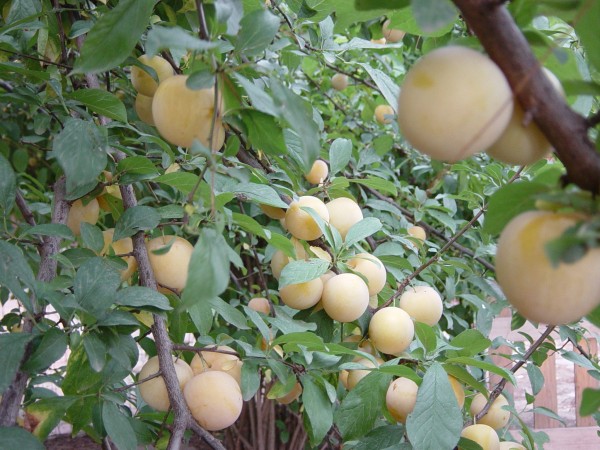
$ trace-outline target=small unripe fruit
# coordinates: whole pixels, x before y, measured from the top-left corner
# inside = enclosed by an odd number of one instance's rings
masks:
[[[402,352],[408,348],[414,337],[414,325],[409,315],[402,309],[395,307],[385,307],[375,313],[372,318],[369,325],[369,336],[372,343],[380,352],[395,355]]]
[[[416,403],[418,385],[410,379],[402,377],[393,381],[388,388],[386,395],[386,407],[394,419],[398,422],[405,423],[408,416],[413,410]]]
[[[154,120],[152,114],[152,105],[153,97],[145,96],[141,94],[137,94],[135,99],[134,108],[140,120],[148,124],[153,126],[155,125]]]
[[[211,141],[209,142],[215,109],[215,92],[214,88],[195,90],[189,89],[186,85],[187,76],[181,75],[175,75],[162,82],[156,91],[152,104],[152,114],[157,128],[161,136],[172,144],[183,147],[190,147],[196,138],[202,145],[215,151],[222,147],[225,137],[225,132],[222,124],[221,117],[223,106],[220,94]]]
[[[347,389],[352,390],[358,383],[358,382],[371,373],[371,370],[365,369],[353,369],[348,371],[347,382]],[[376,368],[385,361],[380,358],[375,358],[378,364],[374,364],[374,363],[368,359],[364,358],[360,358],[355,362],[369,368]]]
[[[141,94],[148,97],[154,96],[158,86],[158,84],[150,74],[138,66],[131,66],[131,80],[134,88]],[[138,59],[141,63],[154,69],[160,82],[161,82],[174,75],[174,70],[167,60],[159,56],[150,57],[146,55],[142,55]]]
[[[133,244],[131,238],[123,238],[113,243],[114,230],[113,228],[103,231],[104,246],[100,254],[104,255],[108,254],[111,247],[115,255],[125,254],[133,252]],[[125,256],[121,258],[127,263],[127,268],[122,270],[121,271],[121,279],[124,281],[130,278],[137,268],[137,261],[134,256]]]
[[[560,262],[555,268],[546,253],[546,244],[562,235],[565,230],[585,218],[581,215],[546,211],[528,211],[513,218],[505,227],[498,241],[496,260],[496,276],[499,284],[508,300],[522,316],[531,321],[555,325],[560,325],[576,321],[594,309],[600,302],[600,248],[594,248],[588,251],[584,257],[573,263]]]
[[[338,73],[337,73],[331,78],[332,86],[335,90],[341,91],[345,89],[348,85],[348,76],[344,74]]]
[[[301,196],[298,200],[291,203],[286,213],[285,219],[287,228],[292,235],[298,239],[306,240],[310,241],[321,237],[323,233],[316,222],[309,213],[301,209],[303,207],[308,207],[313,209],[325,222],[329,222],[329,213],[324,203],[318,198],[311,196]]]
[[[456,46],[448,46],[431,51],[414,64],[405,77],[399,97],[398,110],[398,121],[402,135],[418,150],[434,159],[452,162],[458,161],[486,149],[497,140],[506,127],[512,114],[513,100],[512,92],[508,83],[502,72],[494,62],[486,56],[472,49]]]
[[[301,310],[310,308],[318,303],[321,298],[323,291],[323,283],[320,277],[307,282],[288,285],[280,289],[280,296],[282,301],[289,307]]]
[[[507,399],[501,394],[491,405],[488,411],[477,423],[487,425],[496,430],[498,430],[506,426],[510,419],[511,412],[502,408],[508,405]],[[474,417],[481,411],[487,403],[487,399],[483,394],[479,393],[473,398],[470,408],[470,414]]]
[[[290,259],[283,251],[278,250],[273,254],[270,265],[273,276],[278,280],[279,280],[282,271],[285,266],[289,263]]]
[[[441,298],[437,291],[428,286],[416,286],[406,288],[399,301],[399,307],[405,311],[413,318],[417,321],[424,323],[430,326],[435,326],[439,321],[443,312],[443,303]]]
[[[424,229],[422,227],[418,226],[413,226],[407,229],[407,233],[411,236],[422,241],[426,241],[426,233]]]
[[[193,371],[194,375],[211,370],[226,372],[230,375],[241,385],[241,369],[243,364],[239,357],[231,354],[207,351],[203,351],[193,357],[190,365]],[[223,351],[234,352],[234,349],[226,345],[216,346],[216,350]]]
[[[328,165],[325,161],[321,160],[316,160],[313,164],[309,172],[304,176],[309,183],[317,185],[323,182],[327,178],[329,171]]]
[[[406,33],[402,30],[394,29],[389,28],[390,20],[386,20],[382,27],[383,34],[387,42],[394,43],[400,42],[403,38]]]
[[[270,206],[271,205],[259,204],[260,208],[263,212],[267,216],[272,219],[281,219],[285,218],[285,216],[286,210],[282,208]]]
[[[350,273],[345,273],[336,275],[327,281],[324,287],[321,299],[326,313],[333,319],[342,322],[350,322],[359,318],[365,311],[369,302],[369,293],[368,288],[364,281],[358,276]]]
[[[260,297],[256,297],[251,299],[248,304],[248,307],[253,310],[268,315],[270,314],[270,303],[268,299]]]
[[[289,392],[283,396],[276,399],[277,402],[284,405],[287,405],[298,399],[301,394],[303,390],[302,385],[298,382],[296,382],[296,383],[290,392]]]
[[[359,205],[352,199],[344,197],[340,197],[331,201],[326,204],[329,214],[329,223],[337,229],[344,240],[350,228],[363,219],[363,214]]]
[[[361,274],[366,278],[370,296],[376,295],[382,290],[385,285],[387,272],[382,262],[376,256],[366,253],[361,253],[356,255],[348,261],[348,265],[352,270]]]
[[[513,442],[506,441],[504,442],[500,442],[499,450],[527,450],[525,449],[527,448],[520,444]]]
[[[158,411],[168,411],[170,404],[166,386],[162,377],[160,376],[141,383],[139,386],[140,395],[147,404]],[[194,374],[189,365],[183,360],[173,358],[176,373],[180,388],[183,389],[186,384],[191,380]],[[137,379],[142,380],[158,372],[160,368],[159,365],[158,355],[150,358],[142,368]]]
[[[465,394],[464,389],[462,385],[457,379],[452,376],[448,375],[448,379],[449,381],[458,403],[460,409],[462,409],[464,405],[465,401]]]
[[[93,199],[85,205],[83,203],[80,199],[73,202],[69,211],[67,219],[67,225],[75,235],[79,235],[80,231],[81,223],[84,222],[94,225],[97,223],[99,217],[100,207],[97,200]]]
[[[240,416],[243,405],[243,400],[241,390],[235,379],[227,373],[219,371],[207,371],[194,376],[186,385],[184,389],[184,397],[192,415],[202,427],[209,431],[217,431],[231,426]]]
[[[375,115],[376,121],[380,124],[388,124],[392,122],[393,118],[387,117],[388,116],[394,116],[394,111],[391,106],[386,104],[387,105],[378,105],[375,109]]]
[[[151,239],[146,245],[150,264],[154,272],[157,282],[162,285],[175,290],[180,291],[184,288],[187,281],[188,273],[188,269],[194,247],[185,239],[177,236],[166,235]],[[162,249],[170,245],[169,250],[165,253],[155,254],[153,251]]]
[[[499,438],[495,430],[485,424],[475,424],[467,427],[463,429],[461,436],[477,443],[481,446],[483,450],[500,450],[500,445]],[[458,450],[462,450],[460,446]]]

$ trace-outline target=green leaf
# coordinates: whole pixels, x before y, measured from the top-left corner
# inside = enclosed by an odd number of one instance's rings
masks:
[[[408,34],[412,34],[416,36],[439,37],[445,35],[451,31],[453,27],[453,22],[449,23],[445,26],[433,31],[424,31],[418,24],[413,14],[412,8],[405,8],[395,11],[388,15],[391,22],[390,24],[390,28],[403,30]]]
[[[330,262],[317,258],[312,258],[308,260],[302,260],[290,261],[282,270],[279,282],[279,289],[280,289],[288,285],[307,282],[318,278],[329,270]]]
[[[232,216],[233,222],[245,230],[251,233],[266,239],[267,234],[265,232],[264,227],[251,217],[244,214],[237,213],[233,213]],[[270,234],[268,230],[266,232]]]
[[[358,184],[363,185],[375,190],[393,195],[394,197],[397,196],[397,189],[395,185],[391,182],[387,180],[382,179],[378,177],[368,176],[364,179],[349,179],[348,181]]]
[[[415,333],[421,343],[427,352],[431,352],[435,350],[437,346],[437,338],[435,332],[432,327],[426,324],[417,321],[414,323]]]
[[[180,171],[162,175],[153,180],[173,187],[182,192],[183,194],[188,195],[197,185],[199,181],[199,176],[195,174],[187,172],[182,172]]]
[[[350,161],[352,154],[352,140],[341,138],[337,138],[332,143],[329,151],[330,177],[345,169]]]
[[[127,209],[117,222],[115,226],[113,241],[115,241],[132,236],[141,230],[153,230],[160,222],[160,216],[154,208],[147,206],[134,206],[134,207]]]
[[[586,316],[587,320],[588,320],[597,327],[600,327],[600,306],[598,306],[590,313]]]
[[[212,325],[213,319],[213,315],[212,308],[208,301],[201,301],[188,305],[188,311],[189,315],[192,322],[198,331],[202,335],[207,335],[210,331]]]
[[[12,383],[19,367],[24,354],[25,348],[28,342],[32,339],[32,335],[28,333],[5,333],[0,335],[0,360],[3,362],[0,365],[0,394],[4,392]]]
[[[516,381],[513,374],[509,371],[496,365],[468,357],[454,357],[446,360],[445,363],[448,364],[461,364],[475,367],[492,372],[510,381],[513,385],[516,384]]]
[[[251,328],[247,325],[247,320],[245,316],[240,311],[218,297],[215,297],[211,299],[210,298],[209,303],[214,310],[229,324],[238,329],[247,329]]]
[[[80,227],[81,237],[85,247],[89,248],[95,252],[99,253],[103,250],[104,246],[104,237],[102,232],[97,226],[84,222],[82,222]]]
[[[31,373],[41,372],[47,368],[63,356],[67,349],[67,335],[60,328],[49,328],[44,334],[39,344],[23,366],[24,369]]]
[[[418,390],[416,403],[413,412],[408,416],[406,428],[409,439],[415,450],[433,450],[454,448],[460,437],[463,425],[461,412],[446,373],[440,364],[436,362],[429,367]]]
[[[371,450],[375,449],[396,450],[411,450],[412,446],[407,442],[401,443],[404,433],[404,429],[396,425],[385,425],[374,429],[362,438],[356,446],[352,447],[353,450]]]
[[[73,287],[76,299],[82,308],[93,314],[99,314],[113,304],[115,299],[117,289],[121,282],[120,273],[100,258],[93,258],[84,263],[79,269],[76,274]]]
[[[447,357],[469,356],[473,356],[481,352],[486,349],[491,345],[491,341],[483,335],[480,331],[473,329],[467,329],[462,332],[451,340],[450,340],[449,344],[462,350],[448,350],[446,353]]]
[[[271,97],[264,89],[262,85],[256,84],[236,72],[233,76],[240,84],[247,93],[253,107],[257,110],[265,114],[270,115],[276,114],[275,105]]]
[[[286,149],[284,135],[280,124],[274,116],[255,110],[247,109],[240,111],[241,117],[247,129],[249,139],[252,146],[263,150],[266,154],[275,155],[286,154]]]
[[[186,287],[183,292],[182,300],[185,305],[190,305],[194,303],[206,302],[220,295],[227,287],[229,283],[229,265],[230,263],[227,252],[228,245],[222,235],[213,229],[209,228],[204,228],[201,232],[200,236],[194,248],[188,270],[188,277]]]
[[[91,331],[90,333],[84,334],[82,338],[84,348],[88,358],[91,368],[96,372],[101,372],[105,365],[107,356],[107,347],[101,339],[99,334]]]
[[[279,28],[280,23],[279,18],[267,10],[260,9],[252,12],[246,15],[240,22],[241,29],[239,33],[235,44],[235,48],[237,52],[249,57],[256,56],[263,52],[266,48],[273,40]]]
[[[271,186],[255,183],[239,183],[232,192],[241,195],[247,199],[260,203],[277,207],[286,208],[289,206],[284,202],[283,202],[275,190]]]
[[[16,297],[27,305],[29,305],[29,295],[24,291],[24,287],[32,288],[35,282],[35,277],[21,250],[17,247],[4,241],[0,240],[0,285],[5,287]]]
[[[390,10],[407,7],[409,3],[409,0],[354,0],[356,10],[361,11],[366,11],[374,9],[388,9]]]
[[[82,49],[80,58],[76,60],[73,73],[96,73],[109,70],[120,64],[130,55],[141,35],[145,30],[149,22],[156,0],[121,0],[116,7],[100,17],[87,36]]]
[[[313,380],[312,376],[306,374],[301,377],[301,383],[303,387],[302,398],[305,414],[310,424],[310,441],[315,444],[320,443],[326,435],[333,423],[333,416],[332,405],[325,390]]]
[[[254,397],[260,386],[261,377],[260,376],[258,363],[255,361],[249,359],[244,361],[241,371],[241,384],[243,400],[247,401]]]
[[[122,184],[130,184],[134,182],[154,178],[158,175],[158,171],[153,162],[146,157],[140,156],[126,158],[120,161],[117,166],[117,170],[119,174],[119,182]]]
[[[106,166],[107,160],[106,148],[107,144],[106,136],[101,131],[93,122],[76,119],[69,119],[62,130],[54,139],[52,153],[65,173],[67,182],[67,195],[77,193],[79,197],[92,190],[96,185],[98,176]]]
[[[397,112],[398,99],[400,91],[398,84],[393,80],[383,71],[376,69],[365,63],[359,63],[366,71],[373,80],[381,92],[388,103],[393,108],[394,112]]]
[[[325,351],[326,349],[322,339],[319,336],[312,332],[288,332],[290,333],[285,333],[274,340],[272,344],[277,345],[292,344],[304,346],[312,350]]]
[[[586,51],[586,55],[589,59],[591,65],[595,66],[595,70],[600,70],[600,42],[598,39],[598,25],[600,22],[600,2],[596,0],[583,3],[582,9],[579,13],[578,20],[574,21],[575,30],[583,45]]]
[[[186,87],[193,90],[207,89],[213,87],[215,82],[215,76],[210,70],[204,69],[193,72],[189,75],[186,81]]]
[[[14,205],[16,190],[16,176],[9,161],[0,153],[0,207],[5,217],[9,215]]]
[[[356,439],[364,435],[370,431],[385,406],[385,396],[390,383],[392,379],[392,375],[376,371],[372,371],[355,386],[344,399],[334,416],[335,423],[345,440],[351,440]],[[457,417],[461,417],[459,411]]]
[[[345,243],[346,246],[349,247],[356,243],[357,243],[370,236],[378,231],[382,228],[382,224],[380,220],[374,217],[369,217],[363,219],[352,226],[349,230],[346,236]]]
[[[127,117],[125,105],[113,94],[101,89],[79,89],[65,95],[66,98],[77,101],[83,104],[93,111],[103,116],[122,122],[127,122]]]
[[[588,416],[594,414],[600,410],[600,389],[584,388],[582,395],[582,399],[579,414],[582,416]]]
[[[105,402],[102,406],[102,420],[107,433],[119,450],[137,450],[137,440],[135,432],[130,423],[129,417],[123,414],[117,405],[111,402]]]
[[[36,450],[44,450],[45,448],[43,444],[35,437],[31,433],[20,427],[0,427],[0,441],[2,448],[7,450],[11,449]]]
[[[26,414],[39,420],[34,429],[33,433],[39,440],[44,441],[53,430],[57,427],[64,416],[68,408],[72,406],[76,399],[72,397],[59,396],[61,397],[55,397],[43,398],[33,403],[28,405],[25,409]]]
[[[166,296],[155,290],[147,287],[137,286],[131,286],[118,291],[115,303],[120,305],[127,306],[134,308],[149,309],[170,310],[172,309]]]
[[[455,6],[448,0],[412,0],[411,3],[413,14],[419,27],[426,32],[434,32],[450,23],[454,22],[457,18],[458,12]]]
[[[146,53],[151,56],[155,55],[162,50],[168,49],[173,50],[191,50],[201,52],[215,48],[218,44],[202,40],[182,28],[177,26],[168,28],[159,26],[155,26],[148,32],[146,44]]]
[[[530,182],[518,182],[503,186],[492,195],[488,202],[488,209],[485,215],[484,230],[489,233],[494,235],[499,234],[508,222],[514,217],[520,213],[534,209],[535,205],[535,195],[548,191],[548,187],[540,183]]]
[[[72,231],[65,225],[61,224],[50,223],[46,224],[42,224],[34,226],[25,230],[21,235],[22,238],[28,235],[55,236],[68,240],[74,240],[75,238]],[[83,224],[90,225],[84,222]]]
[[[483,450],[482,446],[481,446],[476,442],[466,438],[462,437],[461,437],[458,444],[458,448],[462,450]]]

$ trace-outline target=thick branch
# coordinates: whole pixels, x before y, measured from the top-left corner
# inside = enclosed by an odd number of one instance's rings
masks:
[[[596,193],[600,192],[600,157],[588,136],[588,121],[569,107],[562,96],[552,85],[549,79],[543,74],[540,64],[533,54],[525,38],[515,23],[507,9],[493,0],[453,0],[467,23],[477,36],[489,55],[503,71],[523,109],[530,115],[554,147],[560,159],[566,167],[569,180],[584,189]]]

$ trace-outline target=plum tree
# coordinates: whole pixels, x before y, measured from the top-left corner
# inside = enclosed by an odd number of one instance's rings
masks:
[[[321,298],[324,289],[321,278],[317,278],[306,282],[287,285],[280,289],[280,297],[284,304],[292,308],[301,310],[310,308],[317,304]]]
[[[286,213],[285,209],[264,204],[260,204],[260,207],[264,214],[273,219],[281,219],[285,218],[285,213]]]
[[[571,263],[561,262],[553,264],[546,252],[546,244],[561,236],[563,232],[586,218],[583,214],[557,213],[549,211],[528,211],[518,215],[509,222],[501,233],[497,246],[496,267],[497,280],[508,300],[519,312],[522,316],[532,321],[555,325],[562,325],[579,319],[600,304],[600,278],[593,275],[600,272],[600,248],[591,249],[579,261]]]
[[[485,415],[479,419],[477,423],[487,425],[496,430],[498,430],[506,426],[510,419],[510,411],[503,409],[503,407],[508,405],[507,399],[502,394],[493,401]],[[482,411],[487,402],[487,398],[479,392],[472,400],[470,408],[470,414],[474,417]]]
[[[315,160],[309,172],[304,175],[306,179],[309,183],[317,185],[323,182],[327,178],[329,171],[328,165],[325,161],[321,160]]]
[[[372,372],[371,368],[372,369],[379,367],[384,361],[380,358],[375,358],[376,362],[375,364],[370,360],[366,358],[361,358],[355,361],[358,364],[365,366],[368,369],[352,369],[348,371],[347,379],[346,381],[347,385],[346,388],[351,391],[360,381]]]
[[[292,235],[298,239],[307,240],[313,240],[321,237],[323,233],[314,219],[308,212],[303,210],[304,207],[312,208],[325,222],[329,222],[329,213],[324,203],[316,197],[312,196],[302,196],[297,200],[292,202],[286,212],[285,220],[287,228]]]
[[[500,446],[499,437],[494,429],[484,424],[477,424],[465,427],[463,430],[461,436],[475,442],[481,446],[483,450],[499,450]],[[463,450],[463,448],[459,446],[459,450]]]
[[[124,238],[113,242],[114,231],[114,227],[103,231],[104,246],[100,254],[104,255],[108,254],[111,248],[115,255],[130,254],[133,252],[133,244],[131,238]],[[121,271],[121,279],[124,281],[129,279],[137,269],[137,261],[134,256],[130,255],[121,257],[127,264],[127,268],[122,270]]]
[[[158,411],[168,411],[170,404],[166,386],[161,375],[143,382],[139,386],[140,394],[144,401],[153,408]],[[190,366],[184,360],[173,358],[176,373],[180,388],[183,389],[186,384],[191,380],[194,374]],[[160,368],[158,356],[154,356],[147,361],[142,368],[138,376],[138,380],[143,380],[159,372]]]
[[[136,66],[131,66],[131,78],[132,84],[138,93],[147,97],[153,97],[155,94],[159,84],[161,82],[174,75],[174,70],[168,61],[159,56],[155,56],[141,55],[138,59],[140,63],[153,69],[158,77],[159,83],[148,73],[143,68]]]
[[[399,307],[408,313],[415,320],[426,324],[430,326],[435,326],[439,321],[443,312],[443,303],[440,295],[436,290],[429,286],[416,286],[412,287],[407,287],[401,296],[399,302]]]
[[[388,354],[396,355],[404,351],[410,344],[414,337],[414,325],[409,315],[401,308],[390,306],[381,309],[374,314],[369,324],[369,336],[372,343],[380,352]]]
[[[403,83],[398,102],[398,122],[402,135],[413,147],[434,159],[451,162],[455,162],[485,150],[496,141],[506,127],[511,117],[513,104],[511,89],[503,73],[494,62],[484,55],[472,49],[458,46],[447,46],[432,51],[420,59],[408,72]]]
[[[394,419],[398,422],[405,423],[408,416],[413,410],[415,406],[417,397],[418,386],[413,380],[403,377],[401,377],[391,382],[386,393],[386,407]]]
[[[337,229],[344,240],[350,228],[363,219],[363,214],[359,205],[352,199],[345,197],[340,197],[325,204],[329,213],[329,223]]]
[[[100,213],[100,207],[98,201],[94,198],[84,205],[81,199],[75,200],[71,206],[67,219],[67,225],[75,235],[79,236],[82,221],[93,225],[97,223]]]
[[[184,147],[190,147],[196,138],[202,145],[216,151],[222,147],[225,137],[225,131],[222,124],[223,103],[220,94],[216,93],[214,88],[194,90],[187,87],[186,83],[188,77],[183,75],[174,75],[161,82],[154,96],[152,104],[152,114],[156,126],[161,136],[172,144]],[[218,98],[218,102],[215,102],[215,94]]]
[[[344,74],[339,73],[335,73],[337,74],[334,74],[331,80],[332,86],[335,90],[342,91],[348,86],[348,76]]]
[[[200,352],[195,355],[190,364],[193,371],[194,375],[208,371],[221,371],[229,374],[241,385],[241,372],[243,364],[239,357],[233,354],[223,353],[221,352],[230,352],[235,353],[234,349],[225,345],[220,345],[215,348],[216,351],[205,350]]]
[[[273,255],[270,263],[271,271],[274,277],[278,280],[284,267],[289,263],[290,259],[283,251],[277,250]]]
[[[270,304],[269,300],[263,297],[254,297],[249,301],[248,306],[249,308],[254,310],[258,312],[261,312],[267,315],[270,314]]]
[[[343,273],[331,277],[324,285],[321,298],[325,312],[333,319],[342,322],[350,322],[359,318],[365,311],[369,302],[369,293],[367,285],[359,276],[348,273]]]
[[[157,282],[164,286],[179,291],[183,290],[187,281],[189,264],[193,250],[192,244],[182,237],[169,235],[164,235],[155,238],[147,242],[148,255],[151,266],[155,274]]]
[[[141,120],[146,123],[150,125],[154,126],[155,124],[152,114],[152,107],[153,97],[146,96],[138,93],[136,96],[134,106],[136,113]]]
[[[412,226],[407,229],[407,233],[411,236],[422,241],[425,241],[427,237],[425,231],[422,227],[418,226]]]
[[[217,431],[231,426],[238,418],[242,412],[243,402],[241,390],[236,380],[226,372],[218,371],[206,371],[194,376],[184,387],[184,397],[192,415],[203,428],[210,431]]]
[[[392,123],[393,119],[387,116],[394,116],[394,111],[391,106],[386,104],[381,104],[383,105],[378,105],[375,109],[375,115],[376,121],[380,124],[387,124]]]
[[[383,288],[385,286],[387,273],[383,264],[376,256],[366,253],[359,253],[348,261],[348,267],[366,278],[370,296],[378,294]]]

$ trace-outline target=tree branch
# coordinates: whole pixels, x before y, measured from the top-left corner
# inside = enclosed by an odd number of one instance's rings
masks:
[[[504,73],[523,109],[530,115],[553,146],[567,170],[568,179],[583,189],[596,193],[600,192],[600,156],[588,136],[588,121],[570,108],[563,97],[552,85],[550,81],[542,71],[540,63],[533,54],[525,38],[515,23],[507,9],[495,0],[454,0],[468,25],[477,36],[490,57],[495,61]]]

